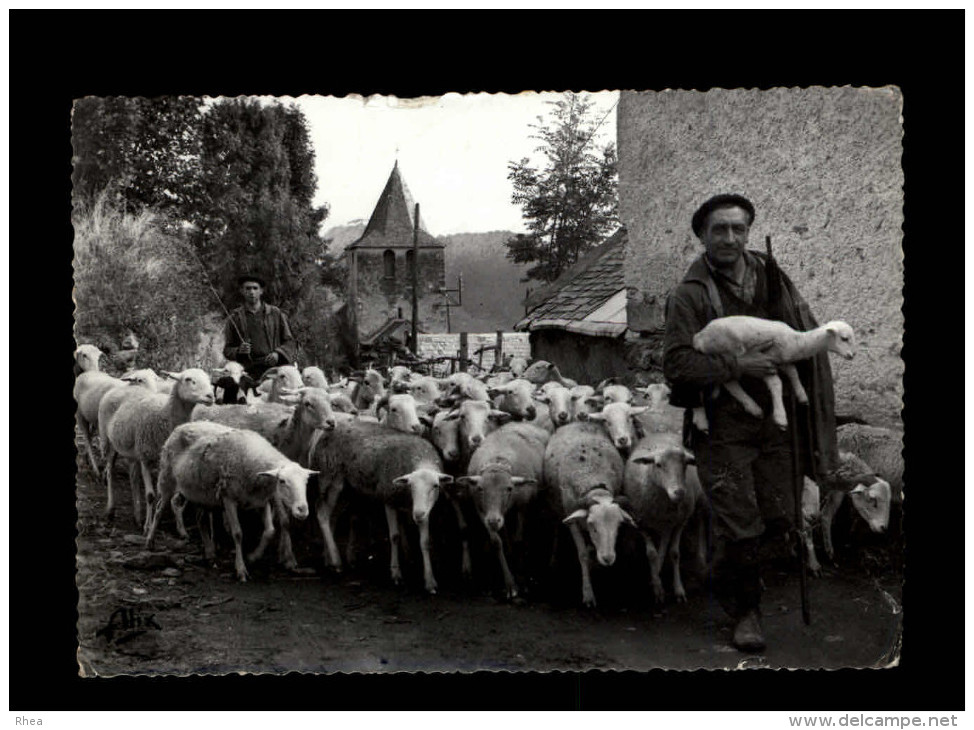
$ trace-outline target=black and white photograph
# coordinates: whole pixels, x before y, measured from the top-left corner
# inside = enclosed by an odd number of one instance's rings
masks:
[[[146,675],[636,670],[889,668],[898,666],[904,646],[903,175],[904,93],[896,85],[651,90],[605,89],[435,95],[84,96],[73,99],[71,114],[77,548],[77,663],[83,678]]]

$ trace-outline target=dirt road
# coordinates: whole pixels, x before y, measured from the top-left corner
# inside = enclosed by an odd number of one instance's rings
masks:
[[[801,623],[797,577],[779,569],[765,574],[764,623],[769,649],[761,655],[743,655],[730,646],[730,624],[693,578],[688,578],[689,603],[654,609],[646,589],[645,561],[634,558],[593,575],[600,608],[586,611],[580,607],[577,566],[564,559],[555,576],[557,587],[538,587],[526,600],[504,601],[486,585],[468,586],[443,568],[439,595],[425,596],[415,573],[408,575],[406,588],[394,588],[387,578],[387,543],[377,542],[364,558],[364,567],[336,577],[308,567],[306,574],[292,575],[275,566],[272,552],[251,569],[252,581],[241,585],[234,576],[231,545],[221,545],[216,569],[203,560],[197,533],[191,528],[189,542],[177,540],[170,520],[163,524],[156,552],[144,552],[142,535],[132,522],[127,482],[120,477],[118,517],[112,525],[104,520],[105,490],[79,462],[78,511],[79,664],[84,675],[256,672],[357,672],[600,669],[883,666],[895,655],[901,623],[901,574],[887,544],[847,548],[842,566],[811,582],[812,625]],[[320,547],[316,525],[306,524],[298,536],[302,566],[314,566]]]

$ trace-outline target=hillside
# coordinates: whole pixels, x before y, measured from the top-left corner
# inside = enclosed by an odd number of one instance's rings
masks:
[[[456,289],[458,274],[463,273],[463,307],[450,309],[451,331],[488,332],[499,330],[510,331],[515,323],[524,316],[523,302],[529,285],[520,281],[527,266],[513,263],[505,258],[506,249],[504,243],[513,233],[506,231],[494,231],[483,233],[464,233],[440,236],[436,238],[445,244],[445,279],[447,288]],[[333,240],[329,251],[338,254],[364,233],[365,221],[353,221],[346,225],[333,227],[324,236]],[[536,282],[530,286],[538,287]]]
[[[465,233],[437,237],[446,245],[445,254],[446,284],[448,288],[456,288],[458,274],[463,273],[463,307],[451,310],[451,327],[452,331],[487,332],[498,330],[510,331],[515,323],[524,316],[523,302],[528,285],[519,281],[524,275],[525,265],[515,264],[505,258],[506,249],[503,242],[514,234],[507,231],[494,231],[486,233]]]

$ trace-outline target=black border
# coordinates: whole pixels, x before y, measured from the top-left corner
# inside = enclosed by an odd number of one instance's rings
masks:
[[[298,709],[495,709],[952,710],[964,708],[964,539],[959,398],[963,395],[954,346],[947,361],[938,325],[955,328],[962,316],[961,251],[950,243],[963,235],[963,11],[911,13],[604,12],[444,13],[380,10],[362,13],[10,11],[11,280],[10,339],[19,364],[11,369],[10,480],[10,706],[11,710]],[[413,675],[78,679],[75,660],[74,519],[74,450],[62,433],[74,412],[66,353],[72,350],[70,183],[69,113],[72,98],[86,95],[386,93],[408,96],[456,91],[574,90],[800,86],[813,85],[898,86],[904,91],[906,192],[906,371],[908,482],[916,485],[908,503],[905,644],[900,667],[884,671],[788,672],[603,672],[514,675]],[[58,425],[48,424],[37,399],[54,400]],[[26,362],[40,379],[18,388]],[[37,432],[56,434],[40,453]],[[926,471],[920,483],[920,463],[943,465]]]

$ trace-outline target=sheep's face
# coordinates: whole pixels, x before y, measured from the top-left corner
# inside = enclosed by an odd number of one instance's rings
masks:
[[[446,462],[456,462],[460,456],[460,418],[458,412],[450,413],[443,410],[435,414],[432,426],[431,435],[433,444],[441,453]]]
[[[295,518],[302,520],[308,516],[309,510],[307,499],[307,482],[309,477],[321,472],[307,469],[294,462],[290,462],[276,470],[267,472],[261,472],[260,475],[267,475],[277,480],[276,493]]]
[[[646,452],[637,452],[630,458],[631,462],[649,467],[645,476],[647,483],[652,482],[660,486],[672,502],[678,502],[686,498],[686,466],[694,463],[693,454],[681,446],[667,445],[661,445]]]
[[[298,404],[302,419],[307,426],[313,429],[334,430],[336,422],[329,397],[325,392],[315,388],[306,387],[301,389]]]
[[[131,385],[136,385],[144,387],[154,392],[157,390],[160,380],[154,371],[150,369],[139,369],[124,374],[121,379]]]
[[[606,403],[616,402],[617,403],[632,403],[633,397],[632,393],[629,388],[623,385],[610,385],[603,388],[602,395]]]
[[[410,394],[397,394],[389,397],[387,402],[388,414],[386,421],[387,426],[407,433],[422,434],[424,427],[418,416],[415,399]]]
[[[180,399],[188,403],[200,403],[208,405],[212,405],[214,401],[213,388],[209,375],[200,368],[191,368],[176,374],[167,372],[166,375],[177,381],[176,392]]]
[[[508,468],[487,468],[478,476],[470,476],[458,478],[457,483],[465,487],[484,525],[491,531],[499,531],[504,525],[504,516],[513,504],[516,494],[520,491],[534,487],[538,484],[535,479],[513,476]]]
[[[467,400],[461,403],[457,411],[459,420],[460,438],[465,441],[471,453],[477,449],[496,424],[503,424],[512,418],[509,413],[492,408],[488,402]]]
[[[607,430],[610,439],[617,449],[625,451],[633,447],[636,438],[635,431],[632,423],[634,418],[647,410],[647,406],[633,407],[626,403],[616,403],[607,403],[603,408],[601,413],[588,413],[583,420],[588,420],[601,422]]]
[[[639,390],[647,397],[649,409],[655,412],[662,412],[664,406],[669,404],[669,399],[671,392],[670,388],[666,385],[661,383],[651,384]]]
[[[571,419],[571,408],[572,404],[571,393],[567,388],[556,383],[548,383],[542,386],[542,390],[534,395],[535,399],[547,404],[550,418],[555,427],[567,424]]]
[[[884,533],[888,526],[891,497],[891,488],[889,483],[882,479],[877,478],[877,481],[869,485],[859,484],[848,493],[856,511],[867,523],[872,531],[878,533]]]
[[[410,496],[413,520],[418,525],[425,523],[439,495],[440,488],[453,483],[453,477],[428,468],[420,468],[415,471],[397,478],[393,482],[394,488],[407,492]]]
[[[499,397],[496,403],[499,409],[511,414],[516,420],[534,420],[537,415],[537,408],[534,403],[534,385],[526,379],[515,379],[503,386],[489,390],[490,397]]]
[[[571,407],[571,418],[575,420],[579,420],[579,415],[583,413],[591,413],[601,410],[601,403],[597,404],[589,404],[595,393],[594,388],[586,385],[583,386],[577,386],[570,389]]]
[[[608,567],[614,564],[616,557],[616,546],[619,527],[624,523],[636,528],[635,520],[610,496],[594,498],[588,507],[576,510],[563,521],[567,524],[576,522],[584,526],[596,551],[597,560],[602,565]]]
[[[308,366],[302,372],[302,381],[305,386],[320,388],[327,388],[328,383],[324,373],[318,366]]]
[[[854,359],[855,351],[855,338],[853,329],[847,323],[839,321],[833,321],[826,324],[825,328],[829,335],[829,350],[838,354],[848,360]]]
[[[75,360],[79,368],[83,371],[98,370],[98,365],[99,359],[103,354],[95,345],[86,344],[78,347],[74,354]]]

